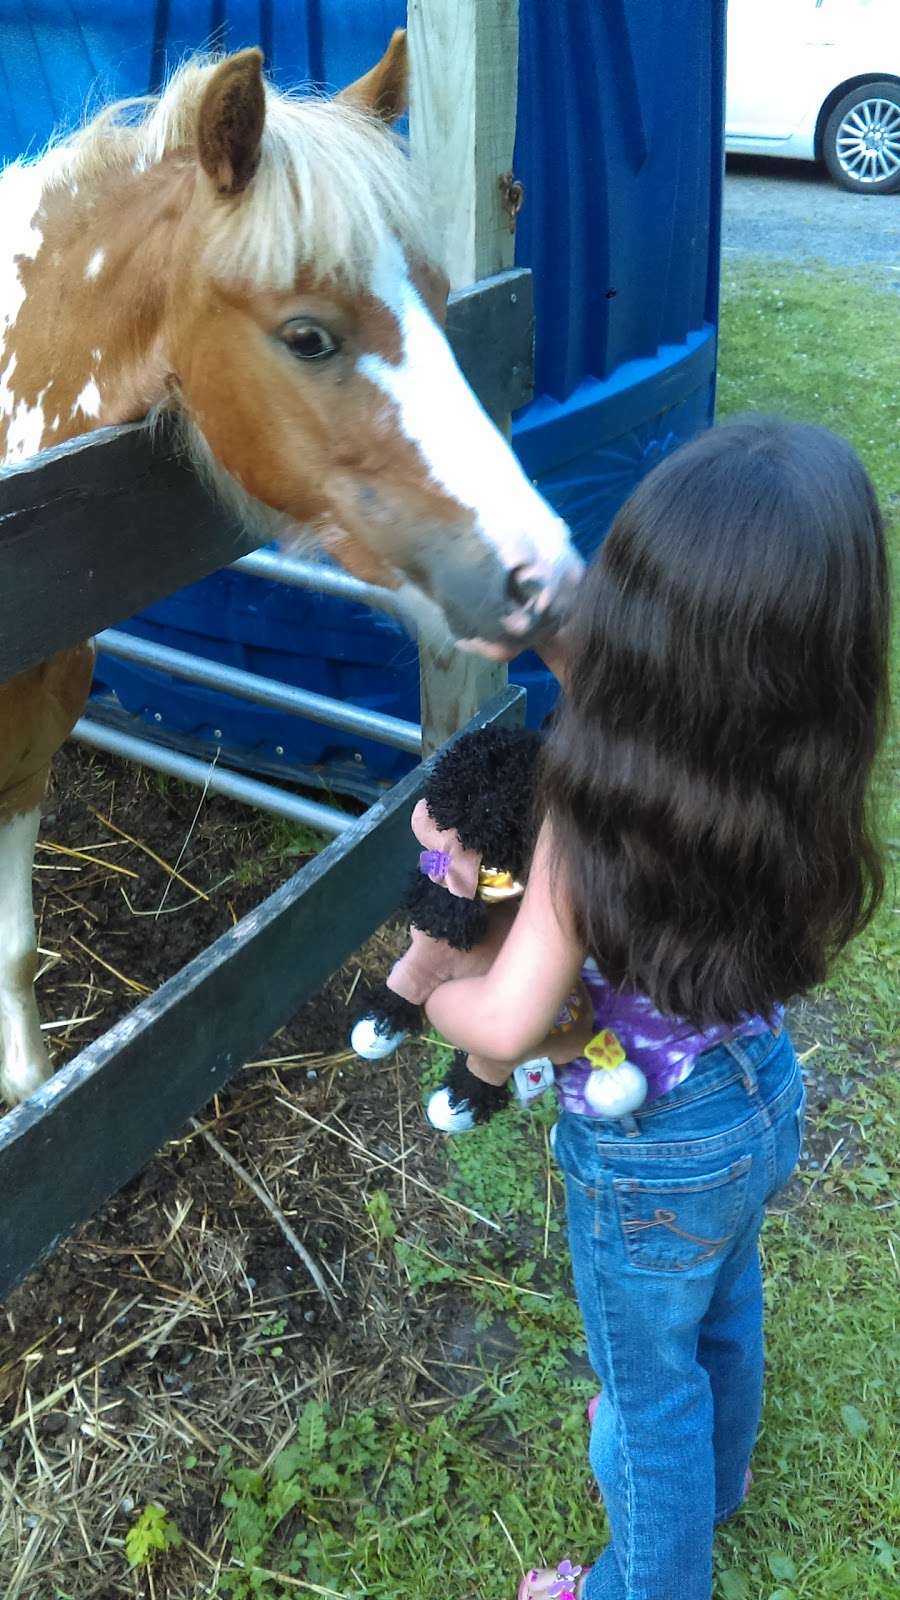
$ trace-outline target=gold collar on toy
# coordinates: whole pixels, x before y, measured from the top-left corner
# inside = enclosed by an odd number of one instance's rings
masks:
[[[519,897],[524,893],[524,885],[513,877],[508,871],[492,867],[479,868],[477,897],[487,903],[495,903]]]

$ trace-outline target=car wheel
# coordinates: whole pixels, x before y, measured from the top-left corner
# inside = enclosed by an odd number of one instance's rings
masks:
[[[841,187],[859,193],[886,193],[900,189],[900,84],[885,81],[866,84],[855,89],[841,99],[830,114],[824,132],[822,153],[832,177]]]

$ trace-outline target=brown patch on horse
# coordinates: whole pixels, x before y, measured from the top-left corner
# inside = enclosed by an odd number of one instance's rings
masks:
[[[226,59],[215,71],[204,93],[199,110],[197,130],[197,147],[200,163],[220,195],[237,195],[247,188],[258,166],[266,112],[262,53],[257,47],[240,52]]]
[[[88,697],[95,657],[91,645],[83,644],[57,654],[45,662],[0,684],[0,820],[35,808],[43,797],[51,757],[70,733]]]
[[[396,29],[393,34],[384,56],[370,71],[337,94],[336,99],[392,124],[408,110],[409,83],[407,35],[405,29]]]

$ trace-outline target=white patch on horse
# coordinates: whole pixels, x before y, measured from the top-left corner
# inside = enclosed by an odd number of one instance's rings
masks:
[[[24,400],[18,402],[13,411],[8,424],[6,442],[5,457],[7,461],[22,460],[34,455],[40,450],[45,428],[44,412],[41,402],[47,389],[41,391],[34,406],[28,406]]]
[[[79,411],[84,415],[93,419],[99,417],[101,409],[101,398],[100,391],[93,375],[76,398],[70,414],[73,419]]]
[[[20,270],[22,260],[35,260],[43,241],[43,235],[35,220],[38,212],[45,183],[45,173],[42,168],[13,163],[0,174],[0,214],[3,218],[2,241],[0,245],[0,341],[14,325],[26,296]]]
[[[0,374],[0,417],[10,417],[14,411],[15,400],[10,381],[14,374],[17,362],[16,355],[14,351],[6,366]]]
[[[398,322],[402,338],[402,359],[398,366],[371,352],[361,357],[357,368],[393,402],[401,432],[418,450],[433,480],[446,494],[475,513],[477,529],[508,571],[539,564],[548,582],[572,558],[568,530],[530,483],[500,432],[487,416],[461,373],[447,341],[410,281],[401,248],[393,240],[380,254],[370,289],[386,305]]]
[[[46,388],[39,393],[33,406],[28,405],[25,400],[16,398],[12,382],[16,368],[17,359],[14,351],[0,376],[0,418],[8,418],[5,447],[0,460],[8,463],[26,458],[36,453],[40,448],[45,426],[42,402],[46,393]]]
[[[35,948],[35,932],[32,902],[32,862],[41,813],[37,809],[0,821],[0,1091],[10,1103],[27,1097],[49,1074],[50,1069],[37,1012],[29,967]]]
[[[87,264],[84,275],[86,280],[93,280],[98,276],[103,266],[105,259],[105,251],[101,248],[94,252]]]

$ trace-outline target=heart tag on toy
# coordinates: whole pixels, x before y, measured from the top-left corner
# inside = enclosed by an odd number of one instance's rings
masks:
[[[590,1108],[596,1115],[615,1119],[631,1114],[643,1106],[648,1090],[647,1080],[640,1068],[628,1060],[620,1041],[612,1031],[607,1029],[594,1036],[585,1048],[585,1056],[593,1068],[584,1086],[584,1098]]]
[[[517,1067],[513,1074],[513,1085],[516,1096],[521,1105],[526,1105],[536,1099],[554,1084],[555,1075],[552,1062],[547,1058],[536,1058]]]

